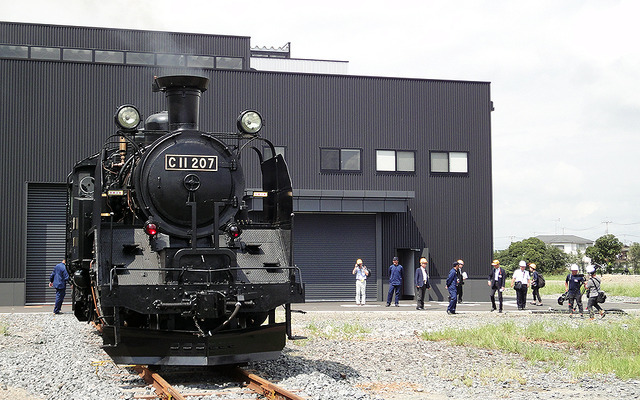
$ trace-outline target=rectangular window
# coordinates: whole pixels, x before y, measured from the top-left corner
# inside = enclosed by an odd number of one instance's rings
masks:
[[[7,58],[19,58],[23,59],[28,58],[28,54],[29,50],[27,46],[0,45],[0,57]]]
[[[376,150],[376,171],[401,172],[415,172],[415,151],[385,150]]]
[[[430,171],[433,173],[468,173],[468,152],[446,152],[432,151],[430,154]]]
[[[91,50],[81,49],[63,49],[63,60],[67,61],[86,62],[93,62],[93,56]]]
[[[415,172],[415,152],[411,151],[396,151],[397,161],[397,172]]]
[[[243,67],[243,59],[235,57],[216,57],[216,68],[221,69],[236,69],[241,70]]]
[[[136,65],[155,65],[155,54],[151,53],[126,52],[126,63]]]
[[[61,48],[39,47],[31,47],[31,59],[52,60],[60,60]]]
[[[395,171],[395,151],[391,150],[376,150],[376,169],[379,171]]]
[[[124,53],[119,51],[109,51],[95,50],[95,63],[101,63],[120,64],[124,63]]]
[[[360,150],[356,149],[341,149],[340,156],[341,157],[340,162],[340,169],[344,171],[360,171]]]
[[[164,66],[180,66],[184,67],[186,64],[186,59],[184,55],[170,54],[157,54],[156,57],[157,61],[157,65]]]
[[[349,149],[327,148],[321,148],[321,171],[328,171],[357,172],[361,172],[361,149]]]
[[[214,57],[206,56],[187,56],[187,64],[189,67],[206,68],[214,68]]]

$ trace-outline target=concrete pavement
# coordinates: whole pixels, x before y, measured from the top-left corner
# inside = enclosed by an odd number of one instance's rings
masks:
[[[292,310],[299,310],[307,312],[322,311],[326,312],[353,311],[369,312],[392,311],[402,312],[417,311],[415,300],[401,300],[398,308],[393,305],[386,307],[386,302],[368,302],[363,306],[358,306],[354,302],[344,301],[309,302],[301,304],[292,304]],[[534,311],[567,310],[568,305],[565,301],[564,306],[559,306],[556,301],[557,297],[544,299],[544,306],[535,306],[528,304],[524,311],[518,311],[515,297],[504,297],[504,312],[512,312],[525,313]],[[0,314],[5,313],[52,313],[53,304],[49,305],[15,306],[0,306]],[[466,301],[457,305],[457,312],[461,314],[468,312],[489,312],[491,308],[491,302],[480,302]],[[620,302],[608,301],[601,306],[606,310],[615,309],[630,312],[640,313],[640,301],[626,301]],[[431,301],[425,301],[425,309],[419,312],[446,311],[449,302]],[[71,303],[64,303],[62,309],[62,313],[72,313]],[[586,302],[583,298],[583,304],[586,308]]]

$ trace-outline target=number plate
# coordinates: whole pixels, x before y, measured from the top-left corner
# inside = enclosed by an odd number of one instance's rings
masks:
[[[210,171],[218,171],[218,157],[216,156],[183,155],[179,155],[165,154],[165,170],[187,170]]]

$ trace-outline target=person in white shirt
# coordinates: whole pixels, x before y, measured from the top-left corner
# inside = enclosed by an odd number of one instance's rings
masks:
[[[530,283],[530,276],[529,272],[525,270],[527,265],[526,261],[522,260],[519,264],[519,268],[514,271],[512,280],[511,285],[515,289],[517,298],[517,302],[518,310],[524,310],[526,306],[526,298],[528,287]]]
[[[356,275],[356,295],[355,300],[357,305],[365,305],[366,301],[366,280],[370,273],[366,266],[363,263],[363,259],[357,259],[356,263],[352,272],[352,274]]]

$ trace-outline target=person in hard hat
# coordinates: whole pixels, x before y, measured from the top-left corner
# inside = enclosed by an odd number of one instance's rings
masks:
[[[527,265],[526,261],[523,260],[519,262],[519,269],[516,269],[513,274],[511,285],[516,291],[517,301],[518,310],[524,310],[526,307],[526,297],[528,288],[530,284],[530,276],[529,272],[525,270]]]
[[[498,292],[499,307],[498,312],[501,313],[503,312],[503,292],[505,288],[506,278],[506,274],[504,269],[500,267],[500,263],[497,259],[492,261],[492,265],[493,269],[489,276],[488,284],[492,291],[490,297],[492,305],[492,311],[496,311],[495,293]]]
[[[581,289],[586,283],[583,274],[579,274],[579,268],[577,264],[572,264],[570,268],[571,272],[567,276],[565,280],[565,287],[568,293],[567,297],[569,306],[570,314],[573,315],[577,309],[581,316],[583,316],[582,294]]]
[[[539,293],[538,281],[539,275],[537,271],[537,267],[535,263],[529,263],[530,274],[532,278],[531,283],[533,297],[533,301],[531,305],[541,306],[543,305],[541,297]]]
[[[595,307],[599,311],[601,318],[604,318],[606,312],[602,309],[598,303],[598,294],[600,290],[601,285],[601,281],[596,275],[596,271],[595,266],[591,265],[587,267],[587,273],[589,274],[589,278],[586,283],[586,291],[588,299],[587,308],[591,320],[595,319],[594,318],[594,313],[593,308]]]
[[[366,266],[363,263],[363,259],[357,259],[352,274],[356,276],[356,295],[355,297],[356,305],[360,305],[364,306],[366,302],[366,280],[370,273]]]

